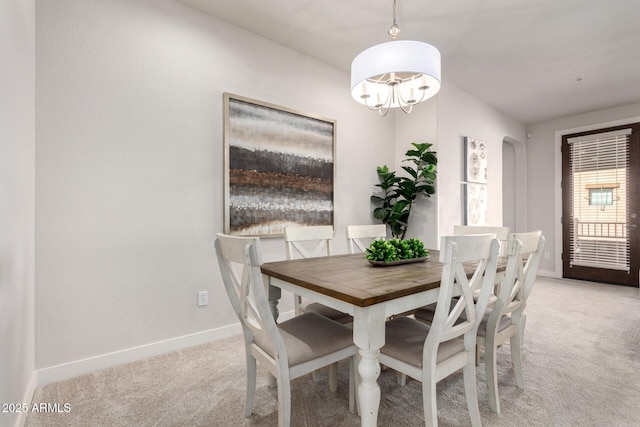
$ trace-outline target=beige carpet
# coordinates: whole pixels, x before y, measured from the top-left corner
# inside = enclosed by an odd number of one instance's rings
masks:
[[[478,367],[477,374],[479,401],[483,424],[487,426],[640,426],[640,295],[638,289],[576,281],[539,278],[529,301],[526,339],[525,390],[518,390],[510,366],[508,345],[499,350],[499,386],[503,414],[490,413],[487,400],[484,367]],[[70,403],[70,413],[30,413],[26,426],[277,426],[277,392],[268,388],[265,370],[260,371],[253,417],[243,418],[245,387],[245,361],[241,336],[151,358],[38,388],[33,402]],[[347,364],[341,362],[339,388],[336,393],[329,393],[325,372],[317,385],[309,376],[294,380],[292,388],[292,426],[359,426],[360,419],[348,411],[347,392]],[[383,371],[379,379],[382,395],[378,425],[399,427],[424,425],[420,384],[410,379],[405,387],[397,386],[392,371]],[[438,383],[438,411],[440,426],[464,426],[470,423],[464,397],[461,373]]]

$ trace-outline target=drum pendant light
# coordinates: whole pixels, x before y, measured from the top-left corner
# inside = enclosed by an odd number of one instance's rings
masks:
[[[391,108],[401,108],[403,112],[408,113],[412,111],[413,106],[434,96],[439,91],[441,84],[441,56],[439,50],[433,46],[424,42],[404,40],[396,40],[400,31],[396,21],[396,0],[393,0],[393,24],[388,31],[391,41],[373,46],[361,52],[353,61],[351,67],[351,94],[356,101],[385,116]]]

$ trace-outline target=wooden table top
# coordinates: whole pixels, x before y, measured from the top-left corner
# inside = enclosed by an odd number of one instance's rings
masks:
[[[439,251],[430,249],[430,258],[424,262],[383,267],[370,265],[364,254],[351,254],[264,263],[261,268],[262,273],[361,307],[368,306],[440,287],[442,265],[439,261]]]
[[[364,307],[429,290],[440,287],[443,264],[439,262],[439,250],[429,250],[430,257],[424,262],[381,267],[370,264],[363,253],[301,259],[265,263],[260,267],[263,274],[297,285],[357,306]],[[476,262],[465,266],[465,271],[471,276],[475,270]],[[497,271],[505,271],[506,259],[499,259]]]

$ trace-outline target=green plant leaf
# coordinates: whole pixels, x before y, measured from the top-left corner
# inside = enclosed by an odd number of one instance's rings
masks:
[[[374,208],[373,214],[374,218],[384,222],[385,219],[387,215],[387,210],[383,208],[376,208],[375,210]]]
[[[418,172],[414,169],[410,167],[407,166],[403,166],[402,169],[406,171],[412,178],[416,179],[418,176]]]
[[[396,202],[392,209],[394,213],[395,212],[398,213],[403,211],[410,203],[410,201],[406,200],[400,200]]]
[[[428,255],[428,251],[424,247],[423,242],[416,238],[404,240],[395,237],[388,240],[382,239],[376,240],[371,243],[369,247],[365,250],[367,259],[374,261],[382,261],[389,262],[404,259],[419,258]]]
[[[381,166],[378,166],[377,169],[377,173],[380,175],[385,175],[389,173],[389,168],[385,165]]]

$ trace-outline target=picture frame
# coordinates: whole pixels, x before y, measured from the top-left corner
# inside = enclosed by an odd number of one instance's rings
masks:
[[[464,218],[465,225],[482,226],[487,225],[488,202],[487,194],[488,190],[487,186],[488,180],[488,156],[486,143],[475,138],[466,136],[463,138],[464,152]]]
[[[336,121],[313,114],[304,113],[284,107],[224,92],[224,222],[225,234],[266,237],[281,237],[286,226],[334,225]]]
[[[470,183],[464,183],[465,189],[464,195],[465,199],[465,225],[476,226],[483,226],[487,225],[487,213],[488,209],[487,190],[487,186],[484,184]]]
[[[465,165],[465,182],[481,183],[486,184],[488,171],[487,168],[487,148],[486,143],[477,139],[469,137],[464,137]]]

